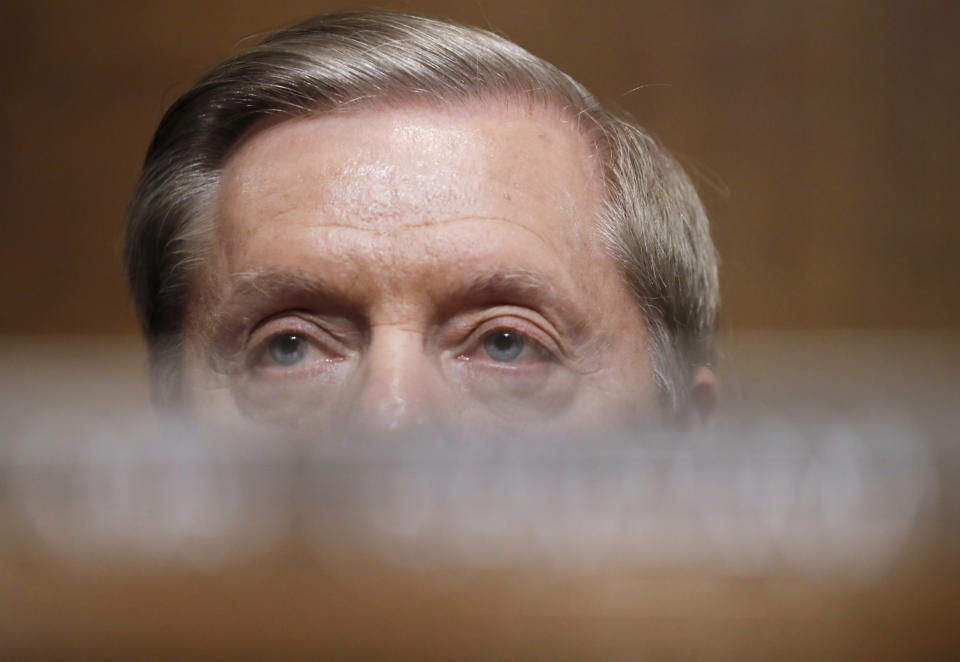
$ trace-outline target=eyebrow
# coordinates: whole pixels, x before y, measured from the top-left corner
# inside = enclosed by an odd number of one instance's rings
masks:
[[[576,303],[572,294],[566,292],[554,281],[537,272],[520,268],[507,271],[495,271],[479,274],[471,278],[469,282],[445,295],[442,307],[446,309],[465,306],[516,305],[528,307],[543,312],[550,322],[558,326],[561,332],[575,342],[581,338],[589,327],[586,313]]]
[[[324,279],[313,276],[308,277],[284,270],[260,270],[233,274],[231,292],[212,315],[212,325],[215,330],[223,323],[238,318],[243,321],[259,312],[260,304],[274,303],[278,300],[307,299],[314,301],[323,301],[333,308],[356,308],[357,304],[341,290],[327,283]]]

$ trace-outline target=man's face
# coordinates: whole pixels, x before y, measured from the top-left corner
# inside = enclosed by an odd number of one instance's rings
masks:
[[[586,425],[615,426],[659,419],[645,327],[638,308],[601,243],[597,221],[602,195],[592,149],[561,115],[476,106],[459,110],[383,109],[288,120],[264,127],[244,141],[227,160],[214,209],[215,229],[209,255],[187,308],[185,399],[197,411],[232,420],[251,420],[320,431],[340,422],[376,430],[396,430],[430,423],[544,429]]]

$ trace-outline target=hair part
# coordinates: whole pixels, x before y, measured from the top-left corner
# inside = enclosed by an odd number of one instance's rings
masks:
[[[713,361],[713,337],[718,299],[717,262],[704,209],[687,175],[663,147],[637,125],[604,109],[584,87],[550,64],[492,32],[413,15],[379,11],[361,11],[322,16],[281,31],[259,45],[237,54],[213,69],[167,110],[148,149],[142,174],[128,211],[125,259],[132,294],[148,346],[155,395],[164,402],[177,399],[180,346],[191,291],[213,223],[210,212],[224,162],[243,137],[264,121],[321,113],[348,112],[364,105],[434,104],[445,108],[480,101],[515,103],[530,109],[555,108],[575,119],[577,127],[596,147],[605,194],[599,228],[645,318],[657,386],[666,411],[676,412],[684,405],[694,369]]]

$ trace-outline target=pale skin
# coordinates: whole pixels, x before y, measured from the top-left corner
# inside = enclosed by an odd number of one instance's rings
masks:
[[[380,108],[286,120],[259,128],[236,148],[226,162],[214,207],[215,229],[203,271],[192,292],[185,338],[185,399],[197,411],[222,419],[321,429],[344,423],[371,431],[392,432],[434,424],[546,429],[588,426],[618,427],[661,421],[644,319],[596,232],[601,190],[592,147],[562,113],[487,106],[456,109]]]

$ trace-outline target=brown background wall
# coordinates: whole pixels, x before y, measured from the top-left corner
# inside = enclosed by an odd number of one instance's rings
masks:
[[[408,8],[495,28],[569,72],[605,99],[626,109],[666,142],[698,176],[723,259],[724,326],[738,328],[927,328],[960,331],[958,154],[960,4],[948,2],[817,2],[615,1],[565,2],[502,0],[450,1],[379,2],[389,8]],[[119,257],[123,211],[152,131],[164,108],[198,76],[250,36],[328,9],[363,5],[349,2],[295,1],[194,2],[173,0],[163,3],[99,2],[5,2],[1,9],[0,77],[4,89],[0,110],[2,220],[0,233],[0,333],[130,333],[137,328],[125,296]]]

